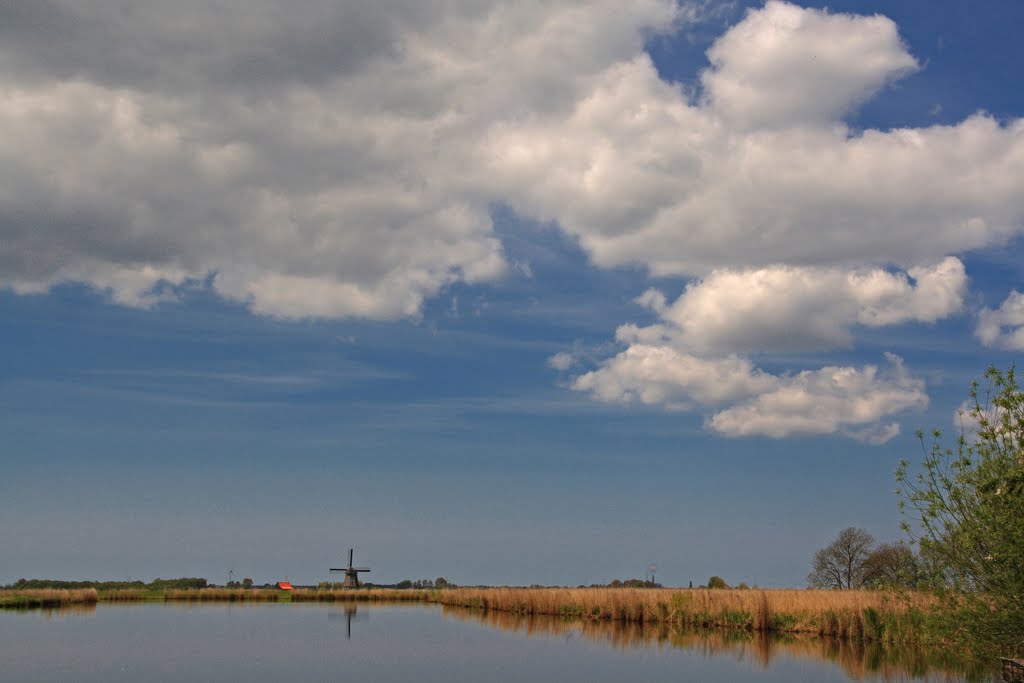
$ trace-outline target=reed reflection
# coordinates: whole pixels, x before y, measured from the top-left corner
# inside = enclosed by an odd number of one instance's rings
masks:
[[[579,637],[621,649],[654,648],[660,651],[673,648],[697,652],[708,658],[729,657],[767,671],[777,657],[828,661],[840,666],[852,679],[890,682],[911,681],[957,682],[997,680],[997,670],[960,661],[947,651],[914,647],[899,648],[879,643],[852,643],[846,640],[807,635],[776,635],[757,631],[717,629],[687,629],[667,624],[617,621],[565,619],[551,616],[532,616],[496,611],[487,611],[445,606],[443,617],[482,623],[492,628],[521,632],[531,637],[568,638]]]
[[[79,616],[94,615],[97,609],[97,603],[87,603],[83,604],[67,604],[59,606],[47,607],[38,608],[38,612],[43,615],[44,619],[49,620],[57,618],[66,618],[74,616]]]

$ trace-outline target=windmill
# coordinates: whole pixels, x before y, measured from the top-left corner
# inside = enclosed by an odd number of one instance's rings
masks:
[[[650,578],[650,582],[652,585],[655,584],[655,574],[657,567],[655,563],[651,563],[648,568]]]
[[[350,547],[348,568],[330,568],[331,572],[345,572],[345,579],[342,585],[343,588],[359,588],[358,572],[370,572],[370,568],[358,568],[353,566],[353,549]]]

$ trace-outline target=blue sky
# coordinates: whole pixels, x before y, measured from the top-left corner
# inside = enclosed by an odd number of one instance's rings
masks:
[[[529,3],[302,3],[286,12],[273,3],[136,4],[56,1],[0,7],[0,177],[0,464],[0,583],[23,577],[142,579],[188,575],[316,582],[352,547],[380,582],[443,576],[458,583],[585,584],[642,576],[652,562],[667,585],[703,584],[709,576],[773,586],[802,586],[812,553],[845,526],[865,526],[881,541],[900,538],[893,472],[901,458],[919,458],[915,429],[950,428],[970,382],[990,364],[1006,367],[1024,347],[1021,248],[1024,225],[1024,50],[1014,34],[1024,17],[1019,2],[759,3],[590,2]]]

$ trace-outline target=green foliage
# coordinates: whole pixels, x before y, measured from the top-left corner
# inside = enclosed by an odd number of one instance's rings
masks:
[[[637,588],[660,588],[662,585],[649,580],[637,579],[633,579],[621,580],[616,579],[607,585],[610,587]]]
[[[686,612],[693,600],[693,596],[688,594],[678,593],[673,593],[670,598],[671,606],[674,613],[680,614]]]
[[[874,548],[864,562],[864,569],[863,586],[870,588],[916,588],[920,580],[921,571],[919,558],[907,544],[901,543],[885,543]]]
[[[752,617],[750,613],[742,610],[724,610],[720,618],[721,621],[724,626],[736,628],[749,628],[752,623]]]
[[[903,527],[919,545],[927,567],[927,583],[942,596],[940,615],[950,636],[979,654],[1024,655],[1024,399],[1012,367],[1004,373],[994,367],[987,370],[985,387],[973,383],[967,411],[961,415],[963,426],[954,447],[943,446],[941,431],[932,431],[930,443],[918,432],[924,460],[916,476],[904,460],[895,475],[900,486],[901,508],[908,518]]]
[[[724,589],[729,588],[728,584],[719,576],[713,576],[708,580],[707,588],[712,589]]]
[[[770,624],[769,628],[774,631],[788,631],[794,628],[799,621],[796,615],[781,613],[772,613],[770,619]]]
[[[21,590],[48,589],[60,589],[71,590],[92,588],[98,591],[123,590],[135,589],[140,590],[147,589],[153,591],[169,589],[192,589],[205,588],[208,581],[204,578],[186,577],[182,578],[166,580],[158,578],[147,584],[140,580],[132,581],[71,581],[40,579],[20,579],[9,587]]]
[[[158,578],[153,580],[148,586],[151,590],[186,589],[199,589],[207,587],[207,582],[206,578],[186,577],[175,579],[165,580]]]
[[[142,581],[72,581],[41,579],[21,579],[7,587],[20,590],[56,589],[71,590],[83,589],[110,590],[145,589],[147,585]]]
[[[885,624],[882,619],[878,610],[872,607],[866,607],[862,613],[862,626],[864,638],[870,640],[880,640],[884,637],[885,631]]]

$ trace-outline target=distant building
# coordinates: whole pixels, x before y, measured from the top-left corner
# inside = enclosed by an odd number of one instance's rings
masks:
[[[276,583],[276,587],[281,590],[290,591],[295,589],[290,582],[284,581]]]

